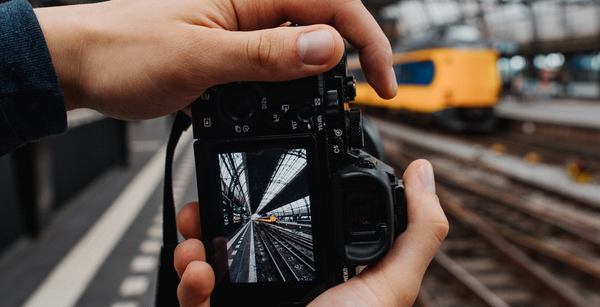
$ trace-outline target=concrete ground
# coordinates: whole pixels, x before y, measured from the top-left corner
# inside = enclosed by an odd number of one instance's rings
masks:
[[[137,307],[135,306],[153,306],[157,262],[161,244],[162,230],[161,206],[162,202],[162,180],[164,173],[164,146],[169,128],[165,118],[131,124],[131,165],[126,168],[115,168],[108,171],[63,206],[64,210],[57,213],[38,239],[21,239],[0,256],[0,306],[83,306]],[[181,144],[174,166],[174,191],[176,203],[181,206],[184,202],[197,199],[193,155],[191,145],[191,134],[187,133]]]

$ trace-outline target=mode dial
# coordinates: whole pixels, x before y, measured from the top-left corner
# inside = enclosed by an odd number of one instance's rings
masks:
[[[349,128],[349,146],[354,149],[362,149],[364,145],[363,129],[362,120],[362,114],[360,109],[356,107],[352,107],[348,112]]]

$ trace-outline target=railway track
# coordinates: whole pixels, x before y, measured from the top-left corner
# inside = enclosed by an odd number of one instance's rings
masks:
[[[309,281],[314,279],[315,274],[313,253],[311,244],[309,249],[305,243],[292,234],[265,223],[256,223],[255,227],[258,240],[259,261],[261,261],[261,272],[258,272],[259,279],[270,281]]]
[[[600,155],[600,149],[592,143],[575,143],[559,139],[540,136],[535,137],[513,132],[508,132],[495,135],[481,136],[467,136],[445,135],[465,141],[479,144],[488,148],[499,145],[503,146],[506,153],[527,159],[536,155],[539,161],[535,160],[531,161],[533,163],[541,162],[564,167],[568,164],[578,160],[585,162],[591,172],[596,174],[600,174],[600,161],[597,160]]]
[[[451,231],[440,253],[434,260],[418,300],[418,306],[463,306],[467,305],[504,306],[600,306],[600,213],[597,207],[582,204],[537,190],[532,193],[532,189],[471,163],[455,161],[438,153],[427,152],[421,148],[413,148],[394,140],[386,143],[386,150],[394,165],[404,165],[418,157],[426,157],[434,163],[438,185],[438,194],[451,223]]]
[[[445,129],[438,127],[432,127],[432,123],[417,121],[393,115],[388,112],[370,112],[369,114],[375,118],[387,121],[409,123],[411,126],[437,134],[471,143],[477,143],[484,147],[503,146],[506,153],[521,157],[527,160],[531,154],[535,154],[541,160],[532,162],[541,162],[560,166],[564,166],[577,160],[585,161],[591,172],[600,180],[600,145],[600,139],[597,130],[536,123],[530,122],[512,121],[506,123],[493,134],[481,134],[459,135],[454,132],[449,132]]]
[[[277,221],[276,224],[280,226],[288,229],[295,230],[302,232],[309,235],[312,235],[312,228],[311,224],[306,224],[294,222]]]
[[[298,248],[302,249],[304,253],[308,255],[312,258],[313,256],[313,246],[312,239],[285,228],[281,227],[277,224],[273,225],[269,224],[268,227],[272,228],[277,229],[278,235],[292,244]],[[302,233],[306,233],[305,232],[301,230]]]
[[[517,157],[497,155],[483,146],[466,142],[432,133],[420,131],[410,127],[387,121],[373,120],[379,126],[384,137],[392,142],[400,142],[402,146],[414,153],[422,153],[426,156],[446,162],[459,163],[467,167],[467,171],[478,169],[484,172],[514,183],[519,186],[519,190],[524,190],[531,194],[531,190],[542,191],[544,195],[550,195],[554,198],[561,199],[561,203],[568,203],[581,208],[585,207],[600,214],[600,184],[578,185],[568,178],[565,169],[544,165],[533,166]]]

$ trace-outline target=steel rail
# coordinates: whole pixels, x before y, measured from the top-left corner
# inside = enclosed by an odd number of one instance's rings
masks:
[[[503,193],[485,186],[474,180],[455,176],[451,177],[443,168],[436,168],[436,176],[437,180],[449,185],[458,190],[469,192],[479,197],[490,200],[523,213],[534,219],[557,228],[573,236],[578,240],[585,242],[592,245],[594,249],[600,248],[600,241],[598,237],[594,235],[597,231],[593,228],[582,226],[577,227],[563,218],[544,210],[534,208],[528,205],[521,199],[511,194]],[[524,248],[553,259],[569,266],[583,273],[591,276],[600,280],[600,263],[582,257],[575,252],[558,247],[530,235],[524,234],[504,226],[504,227],[495,222],[487,221],[493,224],[497,231],[506,239]]]
[[[274,247],[275,251],[284,264],[287,269],[293,276],[296,281],[299,281],[300,279],[296,273],[292,268],[289,263],[283,255],[281,250],[275,246],[274,239],[272,235],[267,231],[265,231],[265,235]],[[279,245],[285,248],[281,243],[277,242]]]
[[[272,229],[268,231],[270,236],[275,240],[282,246],[291,254],[300,261],[313,272],[315,271],[314,265],[309,264],[307,261],[314,262],[311,258],[303,253],[295,247],[290,243],[286,242],[283,241],[278,238],[279,234],[277,233]],[[292,248],[296,250],[297,251],[293,251]],[[290,247],[287,246],[290,245]]]
[[[572,287],[563,282],[550,272],[528,257],[525,253],[508,241],[504,239],[502,235],[495,230],[493,226],[470,210],[464,207],[460,200],[443,188],[439,187],[437,191],[439,197],[446,212],[464,224],[475,230],[477,234],[496,249],[496,250],[528,276],[534,280],[550,294],[560,301],[566,306],[575,306],[580,307],[591,306],[591,303],[586,300]]]
[[[287,281],[283,273],[276,262],[274,257],[265,241],[265,240],[262,233],[262,229],[261,229],[257,232],[259,232],[259,236],[260,240],[268,254],[271,261],[277,270],[283,282],[285,282]],[[257,227],[257,231],[259,228],[261,227]]]
[[[480,300],[485,304],[491,307],[509,307],[509,304],[508,304],[494,293],[476,278],[451,259],[445,252],[438,252],[433,261],[450,274],[464,286]]]

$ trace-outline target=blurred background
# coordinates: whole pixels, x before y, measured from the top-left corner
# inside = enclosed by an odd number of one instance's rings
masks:
[[[426,275],[415,306],[600,306],[600,0],[363,0],[392,42],[396,75],[399,85],[397,98],[382,101],[366,83],[355,55],[350,51],[349,71],[357,78],[357,101],[382,136],[386,160],[399,170],[416,158],[428,158],[434,165],[440,198],[451,224],[450,234]],[[157,259],[161,241],[161,205],[164,146],[171,121],[169,117],[141,122],[125,122],[111,119],[89,110],[78,110],[68,113],[69,132],[25,146],[0,159],[0,306],[97,306],[130,307],[152,305]],[[174,192],[177,205],[197,198],[190,135],[186,135],[176,156]],[[74,4],[81,1],[31,1],[34,6]]]

